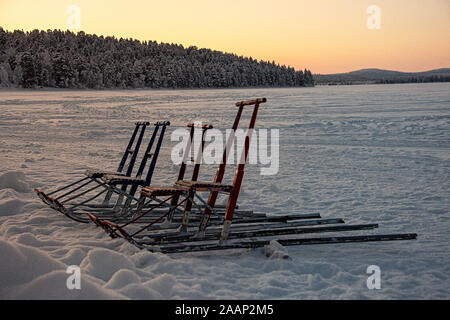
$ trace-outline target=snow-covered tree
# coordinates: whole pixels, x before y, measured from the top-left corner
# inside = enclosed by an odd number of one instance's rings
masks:
[[[94,88],[131,88],[144,87],[157,88],[161,87],[178,88],[229,87],[248,87],[261,86],[268,87],[313,85],[314,81],[310,70],[297,71],[290,67],[281,66],[273,62],[267,62],[227,53],[194,47],[185,48],[181,45],[147,41],[141,42],[137,40],[91,35],[80,32],[76,34],[68,31],[53,30],[25,32],[21,31],[7,32],[0,28],[0,66],[0,86],[12,85],[25,87],[48,86],[53,87]]]

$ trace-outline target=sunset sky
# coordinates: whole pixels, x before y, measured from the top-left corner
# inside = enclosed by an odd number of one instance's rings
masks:
[[[26,31],[34,29],[67,29],[69,16],[67,9],[71,4],[80,7],[81,30],[90,33],[143,40],[155,40],[159,42],[180,43],[186,46],[192,45],[224,51],[293,66],[300,69],[309,68],[314,73],[326,73],[345,72],[363,68],[378,68],[405,71],[421,71],[450,66],[450,0],[275,0],[157,0],[0,0],[0,26],[7,30],[22,29]],[[381,29],[369,29],[366,23],[370,15],[366,12],[369,5],[377,5],[381,10]]]

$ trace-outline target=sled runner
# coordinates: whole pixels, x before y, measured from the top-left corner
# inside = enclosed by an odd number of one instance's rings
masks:
[[[144,138],[145,132],[151,122],[137,122],[133,132],[116,171],[93,170],[91,169],[86,170],[85,177],[48,193],[36,188],[35,191],[41,200],[52,208],[62,213],[68,217],[76,221],[85,223],[90,221],[85,214],[79,212],[87,209],[113,213],[126,213],[133,201],[137,201],[135,194],[139,186],[144,186],[150,184],[166,129],[166,127],[170,125],[170,121],[160,121],[154,123],[154,129],[150,138],[135,176],[131,177],[133,173],[137,158]],[[151,158],[151,162],[144,180],[142,177],[148,162]],[[157,137],[158,139],[156,147],[152,154],[153,146]],[[104,196],[102,201],[97,201],[103,194]]]
[[[266,102],[265,98],[235,103],[238,109],[231,133],[227,140],[221,163],[212,182],[197,181],[199,167],[195,166],[191,180],[183,180],[185,167],[183,161],[178,179],[173,185],[160,187],[148,186],[142,188],[140,203],[133,219],[125,221],[110,221],[89,213],[89,218],[113,238],[122,237],[139,248],[155,252],[174,253],[263,247],[276,239],[281,245],[302,245],[365,242],[407,240],[417,239],[417,235],[412,233],[398,234],[335,236],[336,233],[378,229],[378,224],[368,224],[346,225],[343,219],[322,219],[319,213],[295,215],[274,215],[254,214],[234,216],[243,178],[250,145],[252,130],[255,126],[257,116],[260,105]],[[227,164],[227,153],[235,138],[234,133],[238,126],[245,107],[253,108],[241,160],[238,165],[232,185],[222,184]],[[224,212],[218,212],[214,206],[219,194],[226,194],[229,198]],[[331,233],[333,236],[309,238],[299,237],[303,234]],[[155,215],[156,208],[170,203],[169,211]],[[184,205],[182,217],[178,218],[174,216],[174,211]],[[146,207],[146,203],[166,196],[151,208]],[[204,208],[203,212],[191,212],[192,206]],[[209,193],[208,200],[204,200],[200,195],[201,191]]]

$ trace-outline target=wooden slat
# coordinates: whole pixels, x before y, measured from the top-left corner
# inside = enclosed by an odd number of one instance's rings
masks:
[[[184,180],[180,180],[182,181],[178,181],[174,184],[177,186],[189,188],[194,188],[198,191],[210,191],[212,190],[217,191],[230,192],[234,186],[230,185],[225,185],[220,183],[208,182],[194,181]]]
[[[146,187],[141,189],[141,196],[149,197],[152,196],[168,196],[183,192],[183,190],[179,188],[173,187]]]
[[[236,107],[251,105],[262,104],[260,103],[264,103],[268,100],[265,98],[259,98],[257,99],[244,101],[236,102]]]
[[[109,174],[102,176],[102,180],[110,184],[134,184],[143,185],[145,181],[144,179],[131,177],[119,175],[107,175]]]

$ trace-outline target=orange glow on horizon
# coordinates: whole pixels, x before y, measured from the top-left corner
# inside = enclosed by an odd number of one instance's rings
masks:
[[[150,40],[209,48],[293,66],[298,69],[308,68],[314,73],[327,73],[346,72],[363,68],[377,68],[404,71],[421,71],[450,66],[450,0],[342,0],[338,1],[328,0],[309,1],[305,0],[234,0],[222,1],[200,0],[185,1],[171,0],[162,1],[146,0],[38,0],[0,0],[0,26],[7,30],[59,29],[66,30],[69,14],[66,10],[69,5],[77,5],[81,10],[81,30],[99,35]],[[381,10],[381,30],[369,30],[365,24],[369,16],[366,11],[369,5],[377,4]]]

